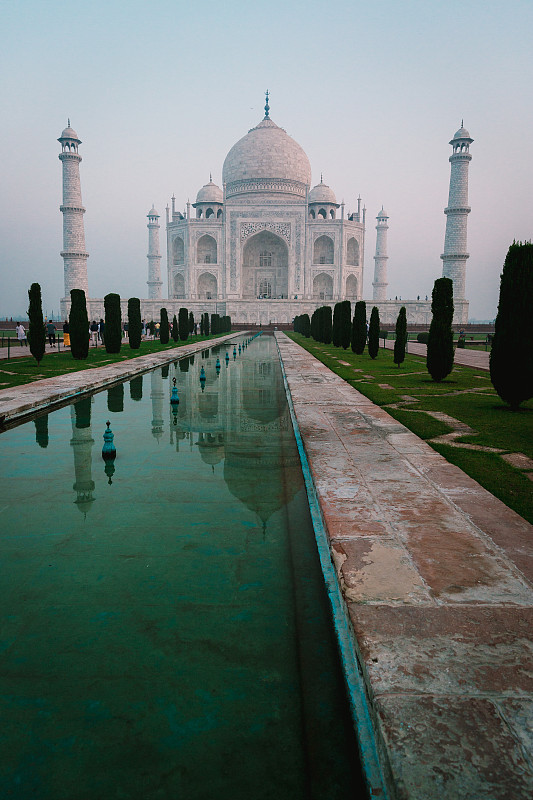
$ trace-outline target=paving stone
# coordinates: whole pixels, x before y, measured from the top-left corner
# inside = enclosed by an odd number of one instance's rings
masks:
[[[532,567],[533,527],[470,478],[337,376],[327,380],[323,365],[280,333],[278,340],[330,544],[331,555],[347,607],[378,740],[390,769],[393,796],[398,800],[508,800],[529,800],[533,793],[533,740],[531,723],[533,704],[533,610]],[[316,370],[323,378],[322,386],[300,395],[299,370],[309,374]]]

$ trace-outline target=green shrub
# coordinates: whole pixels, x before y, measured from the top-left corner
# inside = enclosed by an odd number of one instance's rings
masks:
[[[377,357],[379,350],[379,328],[380,324],[378,307],[374,306],[371,312],[368,335],[368,353],[373,360]]]
[[[379,333],[379,337],[384,340],[388,339],[388,331],[386,330],[381,329]]]
[[[140,306],[140,300],[137,298],[129,298],[128,303],[128,333],[130,349],[136,350],[140,349],[142,334],[142,324]]]
[[[33,283],[28,291],[29,303],[28,313],[29,321],[29,325],[28,336],[30,352],[39,364],[43,357],[45,352],[46,342],[46,335],[42,310],[41,286],[37,283]]]
[[[83,360],[87,359],[89,350],[89,325],[85,294],[84,290],[76,289],[70,290],[71,304],[69,316],[69,326],[71,353],[74,359],[79,360]]]
[[[501,399],[515,409],[523,402],[533,397],[533,328],[531,322],[531,310],[533,303],[533,246],[531,242],[521,243],[513,242],[507,253],[502,272],[497,316],[495,322],[495,329],[490,356],[490,374],[493,385]]]
[[[172,325],[168,327],[170,327],[170,330],[171,336],[174,342],[178,342],[179,338],[178,319],[177,321],[176,315],[173,316]]]
[[[195,326],[194,316],[193,311],[189,312],[189,329],[188,327],[189,334],[193,334]]]
[[[393,359],[399,368],[405,359],[407,338],[407,327],[406,308],[402,306],[398,315],[396,323],[395,332],[394,355]]]
[[[105,320],[105,348],[107,353],[111,354],[115,354],[119,353],[121,349],[122,333],[122,326],[120,300],[120,296],[115,293],[109,293],[104,298]]]
[[[167,309],[163,307],[160,310],[160,324],[159,335],[161,344],[165,345],[169,343],[170,333],[169,327],[168,314]]]
[[[435,280],[432,296],[432,319],[429,332],[427,347],[427,357],[426,362],[428,371],[435,382],[440,382],[452,371],[454,355],[452,323],[454,310],[453,301],[453,283],[451,279],[444,277]]]
[[[457,341],[457,348],[465,349],[465,338],[463,337],[459,337]]]
[[[429,336],[429,332],[421,332],[417,334],[417,341],[418,343],[427,344],[428,342]]]
[[[179,309],[178,318],[178,323],[179,337],[181,341],[187,341],[189,334],[189,314],[188,309],[183,307]]]
[[[363,353],[365,346],[367,337],[366,320],[366,305],[365,301],[358,301],[355,305],[353,321],[352,320],[351,343],[351,347],[353,352],[359,355]]]

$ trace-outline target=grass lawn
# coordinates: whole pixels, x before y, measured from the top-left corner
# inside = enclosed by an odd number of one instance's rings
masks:
[[[174,342],[171,338],[168,345],[162,345],[158,339],[141,341],[140,350],[132,350],[128,344],[122,344],[120,353],[112,355],[107,353],[104,346],[90,347],[87,360],[75,360],[69,351],[53,351],[47,347],[45,355],[39,365],[29,353],[28,357],[13,358],[9,361],[5,359],[0,361],[0,389],[9,388],[50,377],[97,367],[142,356],[167,350],[178,349],[183,345],[204,341],[217,338],[226,334],[217,334],[210,336],[201,336],[191,337],[185,342]]]
[[[533,460],[533,399],[521,405],[519,411],[513,412],[501,401],[492,386],[488,372],[464,366],[456,366],[447,379],[435,384],[427,373],[424,356],[407,355],[400,369],[393,363],[393,351],[380,349],[377,359],[372,360],[366,350],[360,357],[351,351],[307,339],[300,334],[288,333],[290,337],[320,360],[341,377],[428,443],[448,460],[458,466],[524,518],[533,524],[533,482],[525,472],[508,464],[499,454],[468,450],[447,444],[433,443],[431,439],[452,432],[453,428],[443,421],[421,412],[441,412],[469,426],[473,434],[456,439],[456,443],[467,443],[501,449],[510,453],[522,453]],[[402,404],[397,409],[389,406],[398,403]],[[347,362],[347,366],[338,362]]]

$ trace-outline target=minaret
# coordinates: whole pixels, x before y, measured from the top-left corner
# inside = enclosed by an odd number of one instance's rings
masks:
[[[473,141],[468,131],[464,128],[463,123],[450,142],[454,151],[449,158],[451,169],[448,206],[444,211],[446,218],[446,228],[444,246],[444,252],[441,256],[443,263],[443,276],[452,279],[454,300],[465,300],[465,288],[466,262],[469,256],[467,249],[467,219],[471,209],[468,204],[468,167],[472,157],[469,152],[469,146]]]
[[[150,397],[152,402],[152,433],[153,437],[159,440],[163,433],[164,420],[163,417],[163,407],[164,393],[162,373],[161,369],[154,369],[151,374],[151,393]]]
[[[81,142],[77,134],[70,126],[70,119],[58,140],[61,144],[63,150],[58,156],[63,165],[63,203],[60,207],[63,217],[63,250],[61,254],[64,261],[64,289],[65,299],[69,302],[71,289],[83,289],[88,299],[87,261],[88,255],[85,249],[85,242],[83,217],[85,210],[82,204],[79,164],[82,160],[78,152],[78,147]]]
[[[75,481],[73,487],[77,496],[75,502],[79,511],[85,514],[91,509],[94,500],[93,493],[95,486],[92,476],[92,455],[91,451],[94,444],[91,428],[91,405],[92,401],[90,397],[75,403],[71,406],[72,438],[69,444],[73,447],[74,459]]]
[[[386,301],[387,285],[387,260],[388,262],[387,247],[388,215],[384,210],[383,206],[377,217],[376,232],[377,230],[376,243],[375,266],[373,286],[373,302],[382,302]]]
[[[160,267],[161,255],[159,249],[159,232],[160,226],[158,221],[159,215],[153,205],[151,209],[148,213],[149,244],[147,257],[149,265],[148,270],[148,275],[149,299],[161,299],[162,295],[161,290],[162,285]]]

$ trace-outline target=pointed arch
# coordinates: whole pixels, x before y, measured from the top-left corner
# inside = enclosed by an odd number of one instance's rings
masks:
[[[346,281],[345,298],[352,300],[358,300],[358,281],[357,276],[352,274],[347,277]]]
[[[184,264],[184,240],[180,237],[175,237],[172,243],[173,263],[177,265]]]
[[[204,299],[208,300],[217,298],[217,279],[212,273],[204,272],[198,277],[197,291],[199,299]]]
[[[213,264],[217,264],[217,242],[212,236],[205,234],[197,241],[197,263]]]
[[[317,300],[331,300],[333,296],[333,280],[331,276],[325,273],[320,273],[313,279],[313,298]]]
[[[347,243],[347,256],[346,261],[347,265],[354,266],[359,266],[359,244],[355,237],[351,237]]]
[[[334,243],[331,237],[324,235],[317,238],[314,243],[313,250],[313,264],[334,264]]]

